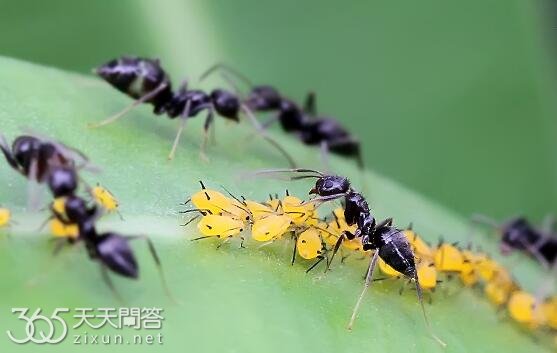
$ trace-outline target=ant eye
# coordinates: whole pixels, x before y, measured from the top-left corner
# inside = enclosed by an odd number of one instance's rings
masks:
[[[327,180],[326,182],[325,180],[324,187],[325,188],[327,188],[328,189],[333,187],[333,182],[329,180]]]

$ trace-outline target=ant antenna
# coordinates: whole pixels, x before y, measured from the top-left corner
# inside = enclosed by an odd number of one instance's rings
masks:
[[[250,87],[250,88],[254,86],[251,80],[245,75],[230,66],[223,63],[216,63],[208,69],[200,76],[199,80],[200,82],[207,78],[211,74],[218,70],[222,70],[230,73],[245,84],[246,86]]]

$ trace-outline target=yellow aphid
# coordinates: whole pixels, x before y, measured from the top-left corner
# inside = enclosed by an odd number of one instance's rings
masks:
[[[435,266],[438,271],[445,272],[460,272],[463,266],[464,260],[463,256],[460,250],[456,247],[450,244],[445,243],[440,246],[435,252],[434,261]]]
[[[421,259],[433,259],[433,251],[429,245],[415,232],[412,230],[408,229],[403,231],[403,233],[406,237],[411,245],[415,255]]]
[[[302,205],[303,201],[297,197],[291,196],[286,196],[282,201],[282,208],[285,214],[291,217],[293,223],[297,225],[303,225],[313,212],[315,207],[311,202],[305,205]]]
[[[279,199],[275,198],[271,198],[268,202],[265,203],[274,211],[277,212],[280,208],[281,203]]]
[[[0,208],[0,228],[8,226],[11,219],[11,212],[9,209],[5,208]]]
[[[51,205],[51,209],[53,210],[56,215],[61,216],[65,216],[65,207],[66,197],[59,197],[55,199],[54,200]]]
[[[545,320],[543,316],[543,313],[540,307],[536,307],[536,300],[534,296],[524,291],[515,291],[510,297],[507,306],[510,316],[518,323],[526,325],[531,328],[535,328],[543,324]]]
[[[327,229],[330,233],[325,235],[325,241],[330,245],[334,246],[339,238],[343,232],[349,232],[354,234],[357,228],[357,225],[349,226],[346,222],[344,215],[344,208],[338,208],[333,211],[334,219],[327,224]],[[345,239],[342,244],[343,248],[354,251],[358,251],[362,250],[361,238],[354,238],[356,239],[349,240]]]
[[[275,213],[275,212],[270,206],[260,203],[254,201],[246,200],[245,203],[247,209],[251,214],[254,221],[259,219],[264,218]]]
[[[519,288],[516,285],[512,280],[509,273],[506,270],[500,269],[494,276],[491,281],[487,282],[484,288],[484,291],[489,301],[491,301],[494,305],[499,306],[504,304],[508,301],[510,294]]]
[[[232,209],[232,200],[221,193],[217,191],[207,189],[203,189],[196,193],[191,196],[191,200],[194,206],[199,210],[208,212],[210,214],[216,215],[223,214],[227,210]]]
[[[227,238],[238,234],[242,232],[244,227],[244,223],[242,221],[230,216],[212,215],[207,215],[202,217],[201,221],[197,225],[199,232],[205,236],[213,236],[221,238]]]
[[[91,189],[91,194],[98,205],[99,204],[102,208],[108,211],[114,211],[118,209],[119,203],[115,196],[107,189],[98,184]]]
[[[474,286],[479,280],[479,274],[477,269],[478,261],[478,257],[479,256],[468,250],[462,252],[464,258],[464,262],[459,277],[461,281],[465,286],[470,287]]]
[[[75,239],[79,236],[79,229],[77,224],[65,224],[57,218],[55,218],[50,221],[50,226],[51,234],[55,237],[61,237]]]
[[[399,272],[394,269],[389,265],[380,257],[379,256],[378,263],[379,267],[382,273],[388,276],[393,277],[402,277],[403,275]]]
[[[557,297],[553,297],[544,302],[541,307],[546,321],[547,326],[554,330],[557,330]]]
[[[488,257],[488,256],[484,254],[479,254],[481,255],[476,255],[477,267],[478,274],[482,280],[488,282],[492,280],[492,279],[500,268],[500,265],[492,259]]]
[[[317,209],[313,209],[309,215],[309,216],[305,223],[306,226],[317,226],[319,223],[319,215],[317,211]]]
[[[289,216],[283,215],[270,215],[270,216],[257,220],[253,224],[251,231],[253,239],[257,241],[268,241],[277,239],[287,232],[293,220]]]
[[[421,261],[417,266],[417,274],[419,283],[422,288],[427,290],[431,290],[435,288],[437,284],[437,271],[433,263],[425,261]]]
[[[302,258],[307,259],[314,259],[318,257],[321,253],[322,249],[322,245],[321,238],[317,229],[313,228],[308,228],[308,229],[299,234],[297,241],[297,249],[298,253]]]

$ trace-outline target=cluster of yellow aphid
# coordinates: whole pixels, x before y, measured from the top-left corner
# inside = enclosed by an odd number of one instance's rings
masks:
[[[54,214],[59,215],[56,217],[51,217],[49,224],[51,234],[55,237],[75,239],[79,236],[79,230],[77,224],[72,224],[58,217],[61,217],[66,217],[65,212],[65,207],[66,197],[58,197],[51,203],[50,207]],[[99,184],[98,183],[95,187],[87,188],[88,192],[97,205],[99,205],[106,213],[118,212],[119,203],[115,196],[107,189]]]
[[[301,258],[323,260],[342,234],[347,231],[353,234],[356,230],[356,225],[349,226],[344,219],[344,210],[340,208],[335,209],[329,222],[320,219],[314,203],[308,202],[304,203],[301,199],[288,195],[282,199],[274,198],[262,203],[233,197],[228,197],[220,192],[204,188],[192,196],[191,201],[196,211],[200,213],[201,218],[197,225],[198,230],[203,236],[196,239],[216,237],[226,241],[236,236],[244,240],[244,230],[249,230],[250,238],[258,242],[272,242],[290,234],[296,241],[296,252]],[[461,250],[454,244],[442,243],[437,246],[432,247],[412,230],[408,229],[403,231],[414,250],[419,284],[425,290],[433,291],[440,282],[437,278],[442,275],[458,277],[464,286],[469,287],[481,286],[488,300],[499,308],[507,307],[510,318],[529,328],[549,328],[557,331],[557,296],[537,303],[535,296],[521,289],[506,269],[486,254],[469,250]],[[342,242],[340,250],[363,253],[361,242],[359,238]],[[378,264],[382,273],[389,277],[400,278],[404,277],[379,258]]]

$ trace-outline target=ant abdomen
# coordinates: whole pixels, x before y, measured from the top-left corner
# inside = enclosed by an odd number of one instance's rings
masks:
[[[380,257],[390,266],[397,271],[412,279],[416,279],[416,268],[414,260],[414,255],[410,245],[405,235],[399,230],[393,227],[382,227],[377,229],[373,238],[380,245],[378,249]]]
[[[99,235],[97,239],[96,254],[109,269],[125,277],[136,279],[139,271],[138,264],[126,238],[114,233],[105,233]]]
[[[156,94],[145,101],[154,104],[156,114],[162,114],[162,106],[166,104],[172,97],[172,90],[170,82],[166,73],[161,67],[158,60],[133,57],[121,57],[123,58],[114,59],[96,69],[96,73],[115,88],[133,98],[138,99],[156,90]]]

